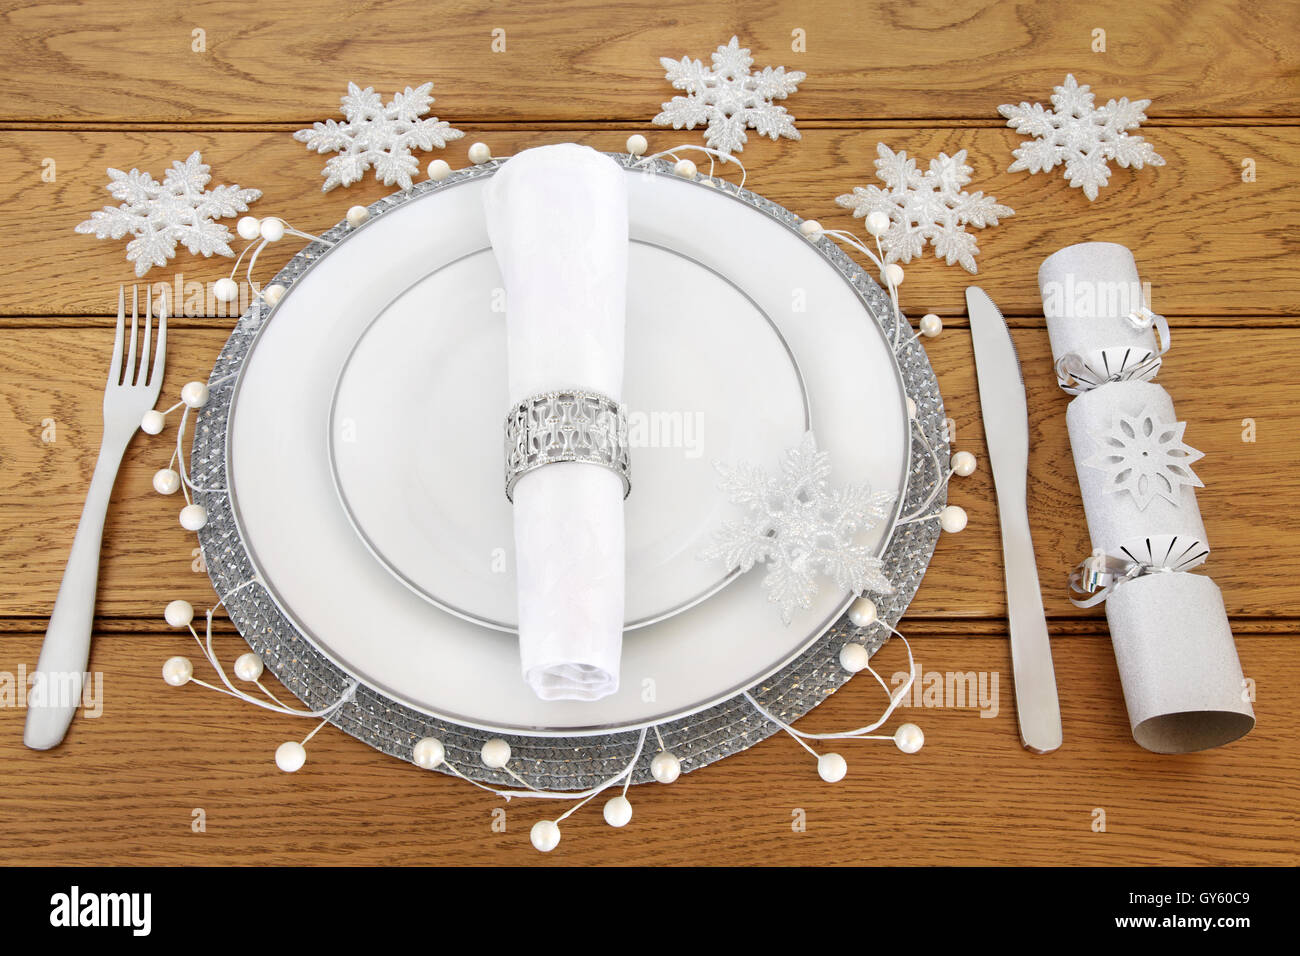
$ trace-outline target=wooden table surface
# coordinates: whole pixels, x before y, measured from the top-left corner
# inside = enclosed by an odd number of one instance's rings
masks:
[[[0,114],[0,198],[8,225],[0,258],[0,809],[0,859],[7,863],[582,863],[1296,864],[1299,779],[1296,632],[1300,627],[1300,490],[1296,450],[1300,432],[1300,238],[1300,4],[1212,2],[974,3],[730,2],[450,2],[30,3],[0,2],[0,56],[8,92]],[[926,676],[972,672],[1000,679],[993,707],[934,702],[899,713],[925,728],[926,748],[909,758],[887,743],[842,744],[850,775],[832,787],[784,734],[676,782],[634,790],[635,823],[615,832],[593,806],[567,820],[561,848],[543,858],[528,845],[527,828],[549,808],[515,803],[496,833],[491,795],[381,755],[331,727],[311,741],[307,767],[291,776],[274,769],[271,752],[306,727],[196,688],[171,689],[159,678],[162,660],[194,647],[162,622],[162,606],[179,596],[204,609],[215,599],[170,500],[152,493],[149,477],[169,456],[164,438],[136,437],[118,480],[106,531],[91,668],[104,676],[103,716],[77,720],[57,751],[26,751],[13,682],[34,665],[97,451],[101,391],[118,285],[134,281],[122,244],[74,234],[73,227],[107,201],[105,167],[161,172],[198,148],[218,181],[263,189],[255,210],[318,231],[388,191],[373,179],[321,195],[321,158],[291,139],[291,131],[335,114],[348,79],[384,93],[434,80],[435,113],[468,133],[440,155],[460,167],[475,139],[502,153],[566,139],[614,150],[638,130],[657,148],[703,140],[702,133],[656,129],[649,121],[671,94],[657,57],[708,54],[735,33],[763,65],[805,70],[809,77],[788,101],[803,141],[752,140],[743,153],[753,189],[828,226],[859,228],[833,197],[872,179],[877,141],[924,159],[966,148],[979,187],[1018,213],[980,234],[979,281],[1007,311],[1025,368],[1032,428],[1030,502],[1061,695],[1066,744],[1052,756],[1031,756],[1017,744],[995,508],[988,468],[954,484],[950,497],[969,511],[969,530],[943,539],[905,623]],[[1036,283],[1037,265],[1060,246],[1092,238],[1128,244],[1175,334],[1161,378],[1203,459],[1199,500],[1214,551],[1207,569],[1223,589],[1245,673],[1256,683],[1258,727],[1246,738],[1209,753],[1157,757],[1132,743],[1103,615],[1068,603],[1063,578],[1088,544]],[[1053,174],[1006,173],[1018,136],[1001,124],[997,104],[1046,101],[1068,71],[1107,98],[1152,98],[1143,130],[1168,165],[1142,171],[1118,169],[1093,204]],[[962,292],[971,277],[927,254],[906,269],[904,309],[943,315],[945,333],[926,343],[961,447],[985,455]],[[164,396],[207,374],[232,322],[219,315],[173,318]],[[853,726],[880,708],[879,688],[855,679],[800,725],[814,731]],[[231,263],[182,253],[147,281],[215,281]],[[227,661],[244,645],[223,617],[217,644]],[[897,641],[879,654],[884,674],[906,667]],[[288,243],[271,249],[263,280],[293,253]]]

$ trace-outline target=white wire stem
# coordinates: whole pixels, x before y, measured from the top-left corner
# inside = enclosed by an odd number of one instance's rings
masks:
[[[683,151],[692,150],[703,153],[709,156],[709,176],[714,177],[714,167],[715,157],[724,166],[733,163],[741,168],[741,177],[737,188],[744,188],[747,178],[747,171],[740,159],[713,148],[694,144],[682,144],[672,148],[642,157],[632,165],[639,166],[669,155],[674,161],[680,161],[677,150]]]
[[[184,402],[179,402],[166,411],[164,415],[168,414],[180,406],[185,406],[177,431],[176,444],[169,466],[176,465],[181,479],[183,496],[187,504],[193,503],[189,493],[189,489],[203,493],[224,493],[227,489],[205,487],[194,485],[190,479],[185,463],[183,442],[190,409]],[[209,388],[219,386],[237,374],[232,372],[209,383]]]
[[[939,458],[937,450],[933,447],[917,419],[912,419],[912,423],[916,428],[919,439],[925,449],[930,455],[936,475],[943,475],[942,479],[937,481],[924,502],[908,515],[900,518],[897,524],[902,525],[933,519],[938,516],[938,512],[928,515],[924,514],[932,505],[939,494],[949,483],[955,471],[949,466],[945,475],[943,465]]]
[[[898,630],[882,621],[877,622],[900,639],[906,647],[909,665],[908,679],[896,690],[891,692],[883,679],[868,663],[866,667],[886,691],[890,698],[889,704],[879,719],[869,725],[850,731],[827,733],[812,733],[801,731],[776,717],[765,708],[747,691],[742,692],[746,699],[759,714],[785,731],[811,753],[818,755],[805,741],[810,740],[871,739],[893,739],[887,735],[874,735],[874,731],[887,722],[901,702],[905,699],[914,683],[916,672],[914,657],[909,642]]]
[[[843,230],[823,230],[823,234],[849,246],[867,257],[880,271],[881,277],[886,285],[894,311],[895,325],[892,340],[893,351],[897,352],[905,343],[900,343],[899,334],[901,327],[906,324],[911,332],[910,323],[905,323],[903,318],[896,284],[889,277],[885,261],[885,255],[881,246],[879,237],[875,237],[877,253],[874,253],[853,234]]]
[[[576,792],[558,791],[547,791],[531,788],[524,790],[501,789],[469,778],[449,761],[444,760],[443,765],[456,776],[465,781],[508,802],[514,797],[540,799],[575,800],[580,801],[556,820],[562,820],[593,798],[626,777],[629,786],[632,774],[643,751],[648,731],[644,727],[640,733],[637,746],[632,758],[624,769],[589,790]]]
[[[257,577],[251,579],[233,588],[220,598],[216,605],[206,612],[205,638],[200,638],[191,621],[187,626],[207,661],[217,674],[225,689],[214,686],[204,681],[192,678],[191,682],[229,695],[267,710],[285,715],[309,718],[328,718],[354,696],[360,681],[352,680],[342,695],[336,702],[317,710],[303,710],[286,706],[276,700],[274,704],[261,700],[234,685],[221,664],[212,646],[212,622],[214,612],[223,605],[229,597],[248,587],[261,582]]]

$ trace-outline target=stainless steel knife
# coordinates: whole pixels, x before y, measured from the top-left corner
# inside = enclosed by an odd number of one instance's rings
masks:
[[[991,468],[996,491],[1002,539],[1015,696],[1022,745],[1037,754],[1055,751],[1063,741],[1057,688],[1028,518],[1026,495],[1029,437],[1026,397],[1019,360],[1005,320],[996,305],[981,288],[968,286],[966,295],[982,413]]]

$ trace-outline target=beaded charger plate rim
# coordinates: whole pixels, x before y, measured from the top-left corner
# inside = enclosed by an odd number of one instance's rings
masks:
[[[242,315],[217,358],[209,378],[210,401],[197,412],[190,457],[195,502],[205,508],[209,519],[197,533],[209,579],[240,634],[287,690],[312,709],[329,710],[328,722],[377,750],[410,762],[415,742],[434,736],[445,746],[446,762],[439,770],[491,786],[525,785],[545,791],[579,791],[598,786],[623,770],[641,752],[626,779],[635,784],[652,781],[652,751],[640,749],[644,729],[548,736],[501,733],[439,719],[391,698],[353,677],[298,631],[258,577],[226,491],[228,426],[239,370],[272,309],[259,296]],[[880,552],[884,573],[894,585],[893,593],[875,597],[879,620],[864,628],[854,625],[847,612],[771,675],[718,704],[653,725],[654,734],[688,772],[748,748],[782,728],[804,716],[854,675],[839,663],[839,651],[848,643],[862,644],[872,654],[884,644],[919,588],[940,534],[935,522],[895,523]],[[845,279],[889,340],[907,336],[893,351],[911,413],[910,444],[898,515],[947,500],[942,467],[949,453],[945,414],[935,373],[924,350],[884,292],[865,270],[826,236],[808,240]],[[494,160],[380,199],[368,208],[373,216],[444,187],[495,173],[502,161]],[[346,219],[301,250],[272,280],[286,289],[351,230]],[[804,220],[781,206],[724,179],[701,175],[698,179],[797,232]],[[511,751],[510,769],[488,767],[479,757],[485,741],[503,737]],[[673,176],[672,163],[610,152],[621,165]],[[762,714],[747,697],[762,704]]]

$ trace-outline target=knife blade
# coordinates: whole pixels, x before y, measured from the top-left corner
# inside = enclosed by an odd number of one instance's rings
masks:
[[[997,499],[1004,562],[1014,686],[1019,730],[1023,746],[1036,753],[1054,752],[1062,743],[1062,729],[1056,683],[1027,510],[1027,479],[1029,436],[1026,398],[1021,368],[1012,338],[1000,310],[981,288],[970,286],[966,295],[983,421]]]

